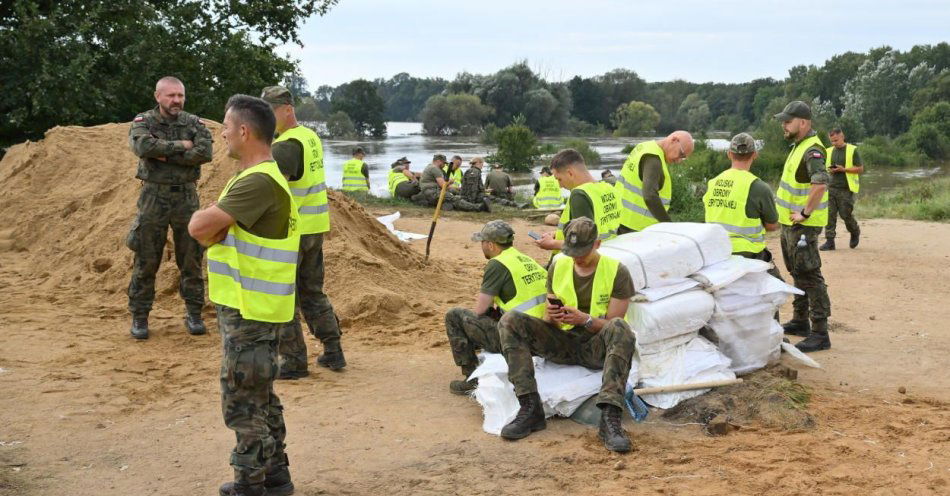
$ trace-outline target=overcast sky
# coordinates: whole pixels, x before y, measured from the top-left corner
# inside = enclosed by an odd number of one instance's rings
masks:
[[[324,17],[312,17],[301,29],[302,46],[285,46],[286,53],[300,60],[302,71],[312,90],[322,84],[336,85],[356,79],[388,78],[402,71],[421,77],[441,76],[450,80],[461,71],[489,74],[522,59],[549,81],[568,80],[575,75],[592,76],[617,68],[632,69],[649,82],[679,78],[695,82],[743,82],[762,77],[785,78],[790,67],[800,64],[821,64],[833,55],[851,50],[861,52],[887,44],[903,51],[917,44],[933,44],[950,40],[950,0],[857,1],[717,1],[671,0],[646,2],[614,0],[343,0]]]

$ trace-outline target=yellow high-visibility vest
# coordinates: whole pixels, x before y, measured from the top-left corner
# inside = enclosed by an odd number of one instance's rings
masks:
[[[619,262],[615,259],[601,255],[596,268],[593,282],[589,314],[594,318],[602,318],[606,316],[614,283],[619,267]],[[574,285],[574,259],[570,257],[561,257],[555,263],[552,284],[552,292],[567,306],[578,308],[578,299]],[[575,326],[569,324],[561,324],[562,330],[569,330]]]
[[[858,193],[860,188],[860,175],[856,173],[845,172],[849,190],[853,193]],[[851,168],[854,166],[853,159],[856,146],[851,144],[845,144],[845,168]],[[833,146],[826,149],[826,167],[831,167],[831,159],[832,153],[835,148]]]
[[[243,319],[274,323],[283,323],[292,320],[295,309],[295,288],[300,237],[300,216],[291,199],[290,204],[288,230],[286,237],[279,239],[270,239],[257,236],[243,229],[236,222],[230,227],[225,238],[208,249],[208,275],[209,297],[212,302],[239,310]],[[219,197],[219,201],[225,197],[230,189],[238,180],[251,174],[262,173],[271,177],[292,198],[291,190],[275,161],[267,161],[244,170],[228,183]]]
[[[709,181],[707,191],[703,197],[706,223],[716,223],[720,225],[728,232],[731,243],[733,253],[746,252],[759,253],[766,248],[765,239],[765,231],[761,218],[749,218],[746,213],[746,206],[751,185],[757,179],[755,175],[748,171],[736,169],[728,169]]]
[[[532,258],[511,247],[503,251],[493,259],[499,261],[507,268],[511,275],[516,289],[516,295],[507,302],[503,302],[496,294],[493,299],[495,305],[505,312],[520,312],[538,318],[542,318],[545,312],[547,272]]]
[[[640,174],[640,164],[644,155],[657,155],[661,161],[664,178],[663,185],[658,193],[664,207],[668,212],[671,201],[672,193],[672,181],[663,150],[655,140],[638,143],[625,161],[615,187],[623,207],[621,216],[620,224],[630,229],[639,231],[658,222],[649,209],[643,197],[643,184]]]
[[[542,176],[538,178],[539,188],[538,192],[533,199],[533,204],[535,208],[557,208],[561,207],[564,201],[561,195],[561,188],[556,178],[552,176]]]
[[[299,230],[300,234],[311,234],[327,232],[330,228],[329,206],[326,188],[322,144],[317,134],[302,124],[283,132],[274,142],[296,139],[302,146],[304,158],[303,175],[298,180],[288,182],[296,206],[300,215],[300,223]]]
[[[448,180],[455,180],[451,187],[461,187],[463,177],[463,173],[461,168],[455,170],[449,173],[450,164],[446,164],[442,169],[444,173],[448,175]]]
[[[802,139],[791,151],[786,160],[776,197],[776,204],[780,223],[784,225],[792,225],[791,218],[791,212],[801,212],[807,204],[807,198],[811,187],[811,183],[799,183],[796,178],[796,172],[808,148],[816,146],[825,149],[817,135]],[[828,216],[828,193],[826,189],[818,206],[802,224],[803,226],[823,227],[827,224]]]
[[[344,162],[343,166],[342,191],[369,191],[368,182],[362,171],[364,161],[354,158]]]
[[[592,202],[595,216],[594,222],[598,229],[598,239],[604,241],[617,237],[617,230],[620,224],[621,211],[619,199],[613,186],[603,182],[590,182],[577,187],[585,192]],[[570,200],[565,205],[555,233],[555,240],[564,240],[563,228],[571,219]]]
[[[400,184],[410,180],[402,171],[396,171],[392,168],[389,173],[388,180],[388,186],[390,194],[394,199],[396,196],[396,187]]]

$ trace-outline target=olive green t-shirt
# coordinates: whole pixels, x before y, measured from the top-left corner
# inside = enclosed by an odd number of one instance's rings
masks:
[[[433,188],[440,188],[437,179],[440,178],[444,179],[444,175],[443,170],[433,164],[429,164],[423,171],[420,181],[420,186],[422,190]]]
[[[260,237],[272,239],[281,239],[286,237],[289,225],[290,209],[291,205],[290,198],[277,182],[265,173],[252,173],[234,183],[226,196],[218,202],[217,206],[234,218],[242,229]]]
[[[581,276],[577,274],[575,269],[573,276],[573,282],[578,301],[577,308],[582,312],[589,313],[592,293],[593,282],[596,271],[588,276]],[[627,299],[631,298],[635,295],[635,291],[632,279],[625,265],[619,264],[611,293],[611,298],[622,299]],[[556,263],[552,263],[548,270],[547,290],[549,294],[556,294],[552,289],[552,284]]]
[[[846,173],[835,173],[830,174],[831,178],[830,187],[841,189],[849,189]],[[846,149],[844,148],[833,148],[831,155],[831,166],[835,166],[839,165],[844,167],[846,163]],[[857,148],[854,152],[852,166],[856,167],[863,165]]]
[[[760,179],[755,179],[750,186],[745,208],[746,216],[750,218],[760,218],[763,224],[773,224],[778,222],[778,213],[776,208],[774,196],[770,188],[765,182]],[[748,257],[756,255],[750,252],[738,252],[734,254]]]
[[[493,195],[505,194],[508,192],[508,188],[512,186],[512,182],[510,176],[506,173],[500,170],[491,170],[487,175],[485,182],[485,187],[493,189]]]
[[[586,217],[596,221],[596,217],[594,214],[594,209],[592,201],[586,192],[585,192],[579,188],[576,188],[571,191],[569,198],[570,211],[569,220],[571,220],[582,217]]]
[[[297,140],[292,138],[282,141],[273,143],[272,148],[272,154],[281,172],[291,181],[299,180],[302,176],[304,163],[303,156],[303,149],[301,143]]]
[[[651,214],[660,222],[670,222],[672,220],[662,202],[659,192],[663,187],[665,182],[665,177],[663,172],[662,163],[659,157],[655,155],[647,154],[642,157],[640,163],[639,172],[640,178],[643,184],[643,199]]]
[[[498,260],[493,259],[488,261],[486,266],[481,285],[480,292],[492,296],[498,296],[502,302],[506,303],[514,297],[517,291],[509,270]]]

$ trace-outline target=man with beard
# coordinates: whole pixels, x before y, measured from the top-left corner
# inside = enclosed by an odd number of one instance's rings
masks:
[[[199,117],[184,111],[185,91],[183,83],[175,77],[167,76],[157,81],[155,91],[156,107],[135,117],[129,131],[129,144],[132,151],[139,158],[136,177],[142,181],[137,214],[125,243],[135,253],[131,279],[128,289],[129,309],[132,315],[131,335],[137,339],[148,339],[148,318],[155,296],[155,277],[162,259],[168,227],[172,228],[176,264],[180,270],[179,292],[186,305],[185,327],[190,334],[199,335],[207,332],[200,313],[204,304],[204,286],[201,270],[202,247],[187,233],[188,222],[199,205],[196,183],[200,175],[200,166],[212,159],[212,136]]]

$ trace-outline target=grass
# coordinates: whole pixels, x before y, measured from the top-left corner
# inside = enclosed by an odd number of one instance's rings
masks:
[[[871,218],[892,218],[927,221],[950,222],[950,177],[941,177],[936,179],[932,178],[912,182],[884,192],[862,199],[857,207],[862,217]]]

